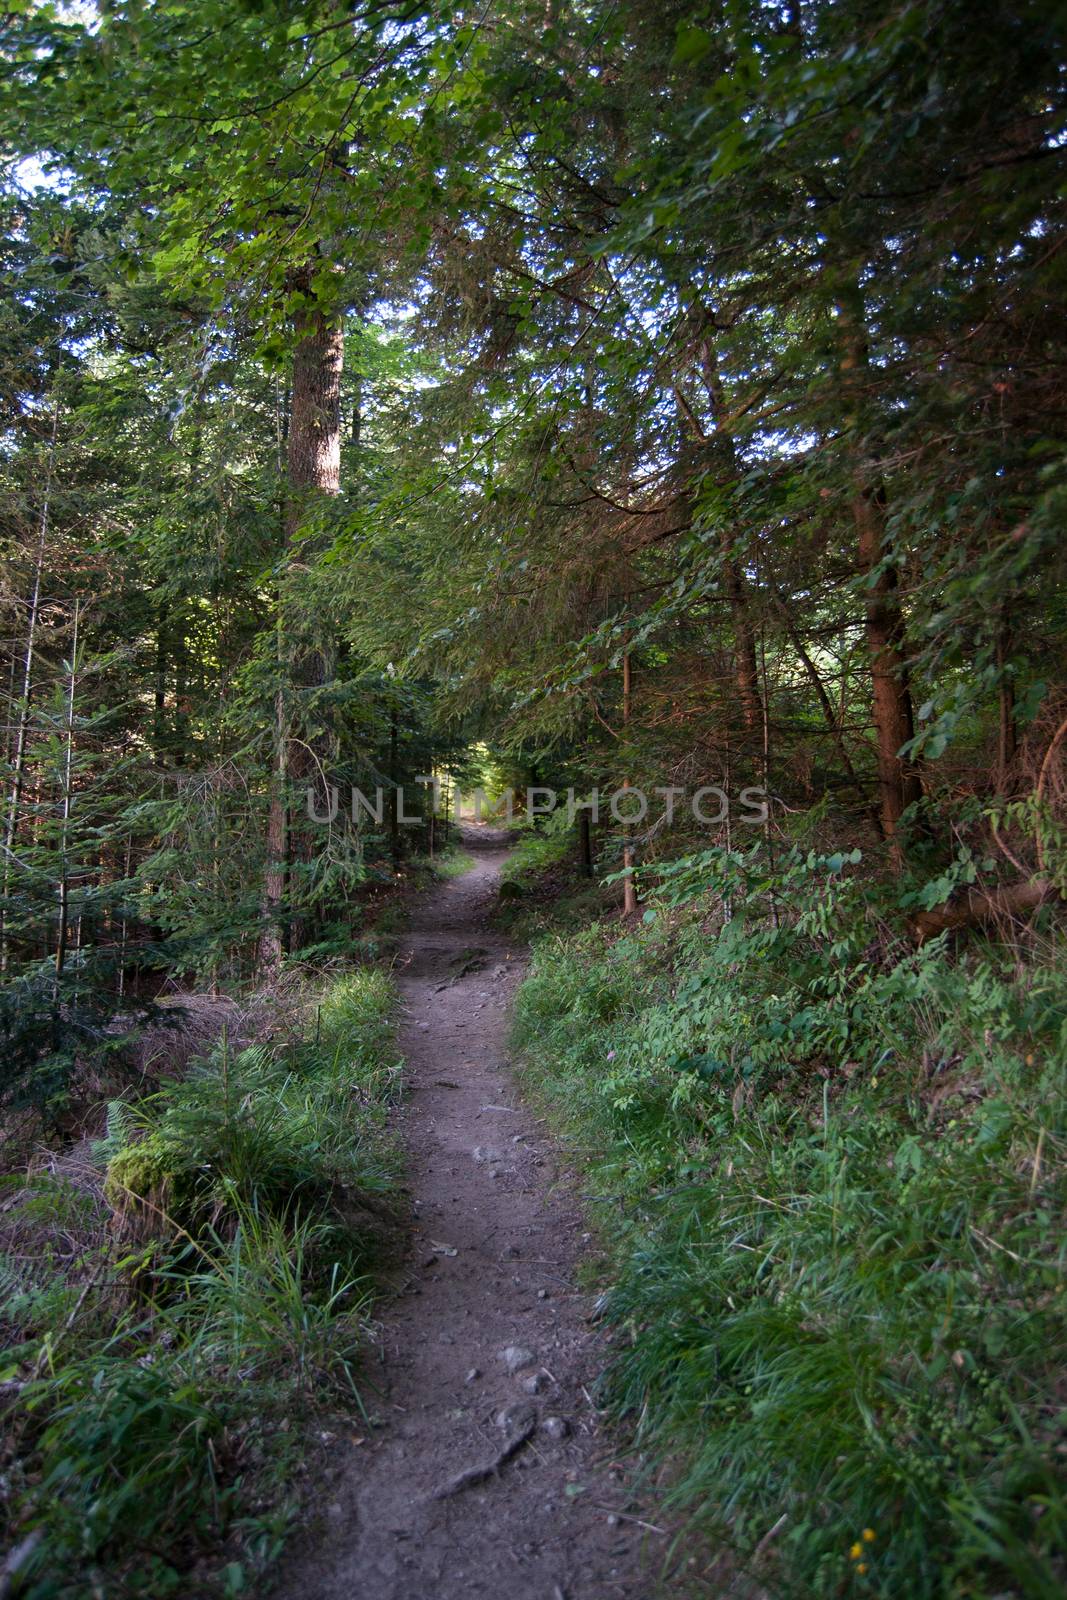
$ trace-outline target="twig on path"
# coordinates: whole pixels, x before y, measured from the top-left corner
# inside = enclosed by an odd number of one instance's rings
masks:
[[[636,1516],[621,1511],[613,1507],[596,1504],[593,1508],[607,1513],[621,1521],[632,1523],[656,1534],[665,1536],[667,1531]]]
[[[463,1471],[433,1493],[431,1499],[438,1500],[449,1498],[494,1476],[532,1439],[537,1427],[536,1417],[531,1417],[491,1460]]]

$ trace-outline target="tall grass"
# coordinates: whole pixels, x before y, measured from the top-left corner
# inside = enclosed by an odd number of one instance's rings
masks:
[[[1067,1347],[1063,1220],[1067,1195],[1067,984],[1058,952],[1023,975],[993,946],[955,960],[940,944],[917,952],[877,940],[837,862],[778,885],[779,928],[755,913],[708,932],[705,907],[662,907],[650,925],[619,939],[602,930],[542,942],[519,1002],[517,1037],[528,1078],[579,1142],[614,1265],[601,1304],[618,1336],[605,1390],[654,1460],[668,1464],[671,1502],[714,1538],[730,1540],[775,1594],[1053,1599],[1067,1588],[1063,1376]]]
[[[20,1570],[21,1593],[34,1597],[181,1593],[242,1593],[278,1551],[294,1508],[291,1480],[304,1442],[293,1418],[309,1418],[332,1405],[359,1406],[359,1362],[366,1346],[371,1292],[364,1225],[395,1170],[383,1123],[397,1078],[390,981],[380,972],[363,971],[338,979],[308,1009],[305,1033],[295,1042],[231,1053],[223,1041],[209,1059],[144,1103],[112,1109],[108,1137],[99,1148],[116,1241],[79,1266],[85,1281],[79,1292],[64,1284],[62,1321],[42,1285],[13,1304],[15,1346],[6,1376],[18,1397],[7,1419],[13,1455],[14,1536],[37,1538]]]

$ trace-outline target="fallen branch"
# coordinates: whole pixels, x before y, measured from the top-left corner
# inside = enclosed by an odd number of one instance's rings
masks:
[[[919,912],[913,919],[913,926],[920,943],[943,932],[1006,918],[1013,918],[1031,913],[1054,893],[1053,884],[1045,877],[990,891],[971,889],[957,901]]]
[[[535,1417],[530,1417],[519,1430],[490,1461],[467,1469],[456,1476],[432,1494],[432,1500],[442,1500],[458,1494],[485,1481],[499,1472],[532,1438],[538,1424]]]

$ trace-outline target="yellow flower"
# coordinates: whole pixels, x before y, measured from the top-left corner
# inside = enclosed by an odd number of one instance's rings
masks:
[[[861,1575],[867,1573],[867,1564],[864,1562],[859,1562],[856,1567],[856,1572]]]
[[[853,1561],[858,1561],[863,1552],[862,1546],[858,1541],[851,1546],[849,1553],[850,1557]]]
[[[868,1527],[862,1531],[862,1540],[866,1543],[873,1543],[876,1538],[876,1533],[872,1528]]]

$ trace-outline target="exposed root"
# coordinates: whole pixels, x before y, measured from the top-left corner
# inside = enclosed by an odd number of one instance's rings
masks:
[[[538,1423],[534,1416],[523,1423],[515,1434],[493,1458],[486,1462],[461,1472],[432,1494],[432,1500],[442,1500],[458,1494],[485,1481],[499,1472],[532,1438]]]

